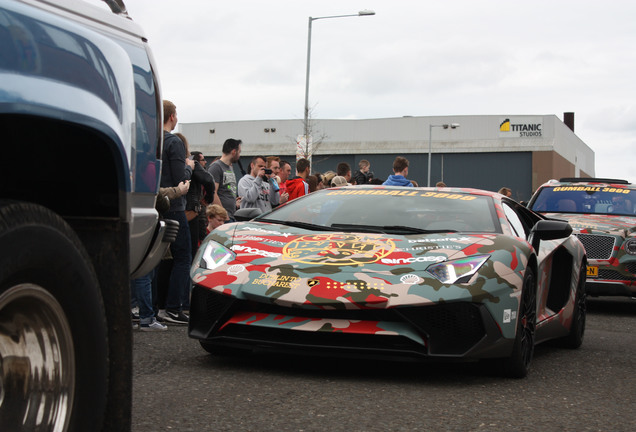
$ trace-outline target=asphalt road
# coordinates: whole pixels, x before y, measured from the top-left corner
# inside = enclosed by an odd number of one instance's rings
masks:
[[[450,431],[635,431],[636,425],[636,300],[603,298],[590,300],[585,341],[579,350],[569,350],[543,345],[537,347],[531,371],[526,379],[518,380],[505,379],[483,371],[478,364],[406,364],[385,362],[274,357],[218,358],[207,354],[195,340],[189,339],[184,326],[171,326],[167,332],[143,333],[134,331],[134,363],[133,432],[162,431]]]

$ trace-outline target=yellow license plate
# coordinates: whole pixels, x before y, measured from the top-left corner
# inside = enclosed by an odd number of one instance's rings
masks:
[[[587,269],[587,276],[590,277],[598,277],[598,267],[596,266],[588,266]]]

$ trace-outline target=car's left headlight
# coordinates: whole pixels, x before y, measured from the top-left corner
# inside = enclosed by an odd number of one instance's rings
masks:
[[[447,284],[462,283],[466,283],[490,257],[490,255],[479,255],[453,260],[447,261],[430,265],[427,269],[428,272],[443,283]]]
[[[199,264],[201,268],[211,270],[225,264],[230,261],[234,260],[235,256],[234,252],[233,252],[224,246],[214,241],[208,241],[203,247],[203,249],[200,254],[200,259]]]
[[[625,251],[630,255],[636,255],[636,238],[631,238],[625,241],[624,245]]]

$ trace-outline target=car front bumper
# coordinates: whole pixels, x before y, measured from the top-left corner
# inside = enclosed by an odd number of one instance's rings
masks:
[[[195,285],[192,292],[189,328],[189,336],[200,340],[210,346],[224,347],[254,352],[268,352],[368,358],[380,358],[394,360],[427,360],[442,359],[473,360],[481,358],[505,357],[510,355],[514,339],[503,338],[499,327],[484,305],[465,302],[435,304],[423,307],[401,307],[378,310],[333,310],[290,308],[241,300]]]

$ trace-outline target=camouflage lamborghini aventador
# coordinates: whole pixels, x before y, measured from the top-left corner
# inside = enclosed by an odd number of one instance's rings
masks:
[[[536,343],[555,338],[565,347],[577,348],[582,342],[586,318],[585,299],[586,257],[584,249],[567,222],[550,220],[499,194],[472,189],[351,186],[315,192],[248,221],[225,224],[209,235],[198,251],[191,273],[194,286],[191,299],[189,333],[210,353],[261,351],[336,356],[355,356],[394,359],[487,359],[507,376],[520,377],[527,375]]]

